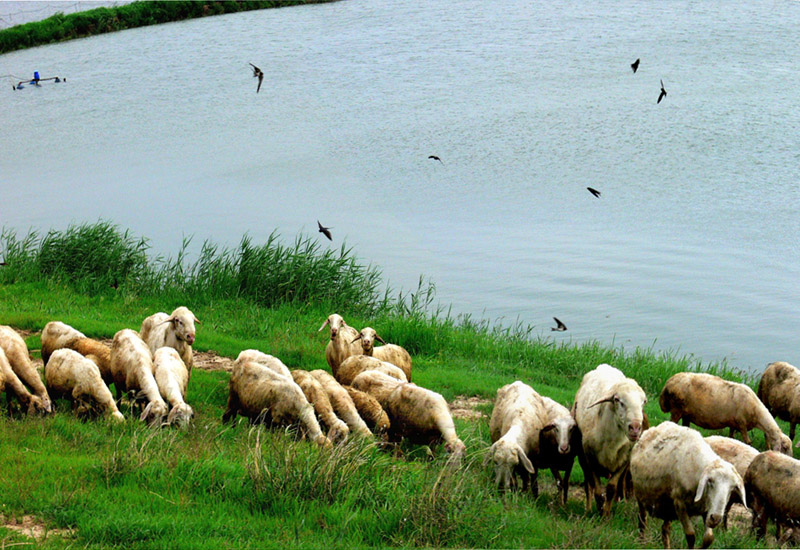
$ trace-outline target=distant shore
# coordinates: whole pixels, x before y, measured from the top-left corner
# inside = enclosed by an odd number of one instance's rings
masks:
[[[22,49],[89,36],[144,26],[235,12],[331,2],[336,0],[263,0],[241,1],[212,1],[178,0],[176,1],[139,1],[116,7],[105,7],[69,14],[58,13],[44,20],[27,23],[0,30],[0,54]]]

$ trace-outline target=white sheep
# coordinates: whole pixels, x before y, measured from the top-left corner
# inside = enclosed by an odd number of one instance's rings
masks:
[[[135,392],[136,401],[146,401],[147,403],[139,419],[153,426],[160,425],[168,413],[168,406],[161,396],[155,377],[155,370],[151,353],[149,348],[136,332],[130,329],[124,329],[117,332],[113,339],[111,349],[111,370],[118,398],[125,392]]]
[[[317,369],[309,372],[321,385],[327,394],[331,404],[335,412],[347,425],[352,433],[358,434],[362,436],[369,436],[373,434],[359,414],[354,402],[345,388],[341,386],[332,375],[322,369]]]
[[[327,361],[335,377],[336,377],[339,366],[346,358],[352,355],[360,355],[362,351],[360,343],[354,343],[353,341],[359,334],[356,329],[347,325],[341,315],[334,313],[327,318],[318,331],[322,331],[326,326],[330,326],[330,339],[326,346],[325,352]]]
[[[774,451],[766,451],[756,456],[751,463],[744,478],[745,487],[753,512],[752,525],[759,540],[766,534],[768,520],[772,519],[776,525],[776,537],[780,542],[782,527],[787,526],[796,527],[800,521],[800,465],[800,461]]]
[[[148,344],[152,355],[158,348],[166,346],[175,348],[178,352],[187,368],[190,376],[193,364],[192,346],[195,340],[196,333],[195,324],[201,323],[187,307],[180,306],[169,315],[159,312],[148,317],[143,321],[140,331],[140,338]]]
[[[176,425],[180,427],[186,427],[191,423],[194,413],[192,407],[185,402],[188,383],[188,371],[176,349],[169,347],[163,347],[156,350],[153,360],[154,375],[158,389],[163,399],[169,404],[170,408],[166,422],[170,425]]]
[[[586,510],[591,508],[590,493],[593,493],[598,507],[606,517],[610,514],[612,505],[618,494],[618,489],[628,469],[631,449],[642,433],[644,418],[643,407],[646,401],[645,393],[635,380],[626,377],[621,371],[607,364],[602,364],[584,375],[573,406],[573,415],[582,435],[582,451],[577,455],[585,477]],[[601,477],[608,477],[605,498],[602,493]]]
[[[639,527],[641,535],[645,532],[648,513],[662,519],[662,543],[665,548],[670,548],[670,524],[675,518],[681,521],[689,548],[694,548],[695,531],[690,518],[698,515],[704,518],[705,530],[702,541],[703,548],[709,547],[714,541],[713,529],[722,521],[732,493],[736,492],[746,506],[744,481],[732,464],[720,458],[705,441],[699,432],[670,422],[665,422],[646,430],[631,452],[630,470],[639,510]]]
[[[390,422],[388,416],[378,401],[371,395],[363,391],[356,389],[351,386],[346,385],[344,386],[353,401],[360,416],[374,434],[385,437],[390,427]]]
[[[9,414],[11,414],[12,408],[12,396],[16,398],[22,407],[28,415],[43,414],[48,414],[48,409],[39,397],[30,393],[14,372],[5,353],[0,346],[0,391],[5,391],[6,395]],[[52,406],[51,404],[49,410],[52,411]]]
[[[371,370],[360,373],[353,381],[352,386],[373,396],[383,407],[390,419],[389,439],[396,440],[405,438],[412,442],[430,445],[440,440],[444,441],[445,451],[451,455],[451,464],[455,465],[459,464],[466,450],[464,443],[458,438],[450,411],[446,401],[440,394],[408,382],[402,382],[378,371]]]
[[[556,481],[562,504],[566,504],[569,487],[569,481],[575,458],[581,449],[582,442],[580,431],[569,409],[546,396],[541,396],[547,416],[546,423],[539,433],[539,446],[537,454],[532,458],[536,468],[541,469],[549,468]],[[563,478],[560,472],[564,472]]]
[[[547,418],[546,411],[540,395],[528,385],[519,380],[498,389],[490,422],[490,435],[492,444],[484,460],[484,466],[491,460],[494,462],[495,482],[499,489],[507,491],[516,485],[515,472],[523,479],[523,490],[530,484],[534,497],[538,497],[537,469],[528,457],[538,453],[540,430],[545,426]]]
[[[349,435],[350,429],[344,421],[337,417],[327,393],[318,380],[307,371],[303,370],[292,370],[291,375],[293,379],[301,388],[308,401],[312,404],[319,419],[328,431],[327,436],[334,443],[345,440]]]
[[[115,421],[124,421],[124,416],[120,413],[108,387],[101,377],[99,368],[95,362],[85,357],[76,351],[66,348],[53,351],[45,367],[45,379],[48,387],[55,397],[62,396],[71,400],[79,415],[92,414],[96,412],[109,414]]]
[[[2,325],[0,329],[0,347],[4,351],[11,368],[21,382],[27,386],[33,394],[39,398],[44,413],[52,413],[52,404],[46,388],[37,369],[32,365],[27,346],[22,338],[12,327]]]
[[[278,374],[291,378],[292,378],[292,374],[287,366],[278,358],[254,349],[242,350],[235,361],[235,364],[243,364],[249,362],[256,362],[272,370]]]
[[[89,338],[69,325],[58,321],[53,321],[46,324],[41,334],[41,356],[45,366],[53,351],[64,348],[72,349],[94,361],[97,365],[106,384],[114,383],[110,368],[110,347],[100,341]]]
[[[368,370],[377,370],[385,373],[404,382],[409,381],[401,368],[395,365],[371,356],[363,355],[355,355],[347,358],[340,364],[338,371],[335,377],[338,382],[345,385],[349,385],[356,376],[362,372]]]
[[[736,469],[740,476],[744,477],[753,459],[759,454],[758,450],[736,439],[715,435],[704,438],[718,456],[724,460],[732,464]],[[733,496],[729,502],[723,521],[723,528],[727,529],[728,512],[733,503],[740,502]]]
[[[779,451],[792,456],[792,441],[781,431],[774,418],[748,385],[725,380],[712,374],[683,372],[674,375],[667,380],[660,396],[659,401],[662,411],[670,414],[670,420],[677,423],[682,418],[684,427],[692,423],[707,429],[720,429],[728,427],[732,437],[734,430],[740,431],[746,444],[752,444],[748,432],[754,428],[760,428],[764,433],[769,449]]]
[[[757,395],[772,415],[790,423],[789,438],[794,441],[796,426],[800,421],[800,370],[787,362],[776,362],[768,365],[759,382],[757,390]]]
[[[248,417],[252,423],[259,422],[280,425],[291,425],[300,424],[311,440],[323,447],[331,447],[331,440],[323,434],[314,412],[314,407],[309,403],[300,387],[291,379],[277,373],[255,362],[244,362],[234,366],[229,385],[229,395],[226,410],[222,418],[223,422],[235,421],[238,414]]]
[[[352,342],[360,341],[363,355],[372,356],[383,361],[393,364],[402,369],[408,381],[411,382],[412,360],[410,354],[401,346],[394,344],[387,344],[377,333],[372,327],[364,327],[359,334]],[[385,345],[378,347],[374,347],[375,339]]]

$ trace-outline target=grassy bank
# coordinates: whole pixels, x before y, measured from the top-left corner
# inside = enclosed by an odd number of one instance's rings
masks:
[[[7,29],[0,30],[0,53],[104,33],[169,22],[242,11],[292,6],[306,4],[321,3],[334,0],[257,0],[223,1],[172,0],[168,1],[139,1],[116,7],[100,8],[69,14],[58,13],[44,20],[15,26]]]
[[[652,520],[645,541],[637,536],[634,503],[620,503],[609,521],[583,511],[583,500],[574,495],[564,509],[555,503],[555,488],[548,472],[540,474],[541,496],[496,494],[490,469],[481,464],[489,443],[488,420],[456,420],[456,428],[469,449],[463,468],[452,473],[439,453],[429,461],[423,449],[405,446],[403,456],[395,456],[362,441],[323,452],[285,432],[220,424],[228,391],[226,372],[194,371],[187,400],[196,409],[195,425],[187,431],[149,430],[131,418],[119,427],[103,422],[83,423],[70,416],[66,403],[59,403],[59,414],[46,419],[0,417],[0,512],[6,520],[31,515],[51,529],[66,529],[69,533],[49,536],[43,546],[214,548],[427,546],[490,547],[658,547],[660,522]],[[328,314],[337,310],[354,326],[375,326],[388,340],[404,345],[414,356],[415,381],[452,399],[456,394],[492,398],[499,386],[520,379],[564,404],[570,403],[584,373],[602,362],[611,363],[638,380],[650,397],[646,411],[655,424],[665,419],[656,402],[665,378],[676,372],[697,368],[725,370],[724,365],[698,365],[680,357],[643,350],[608,349],[596,344],[564,345],[533,337],[528,326],[498,327],[467,317],[454,317],[431,309],[436,292],[427,284],[401,296],[385,287],[380,272],[354,256],[346,247],[331,251],[302,236],[286,244],[277,234],[261,245],[245,238],[237,248],[224,249],[207,242],[196,259],[149,257],[147,241],[103,222],[56,232],[18,236],[6,231],[0,238],[0,254],[7,265],[0,268],[0,323],[31,331],[26,340],[35,357],[40,344],[37,332],[50,320],[63,320],[93,337],[111,337],[119,328],[138,327],[145,315],[187,304],[201,320],[195,348],[234,357],[243,349],[255,347],[282,358],[292,368],[325,368],[325,333],[316,332]],[[724,532],[718,529],[715,547],[760,547],[741,523]],[[24,536],[0,529],[2,543],[25,542]],[[754,444],[764,449],[763,434],[755,432]],[[571,482],[576,485],[583,479],[577,465]],[[674,528],[674,540],[683,541],[679,526]]]

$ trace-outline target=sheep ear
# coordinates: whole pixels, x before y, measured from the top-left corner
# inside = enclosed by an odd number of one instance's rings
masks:
[[[518,457],[522,465],[528,472],[532,474],[536,472],[534,467],[522,448],[518,445],[517,450]]]
[[[542,432],[546,432],[552,430],[556,428],[556,426],[554,423],[550,423],[542,428],[541,431]]]
[[[359,336],[355,338],[355,339],[350,342],[353,343],[354,343],[362,338],[362,336],[360,333]]]
[[[496,443],[495,443],[491,445],[486,454],[483,461],[483,467],[487,466],[489,462],[493,457],[495,453],[496,445]]]
[[[153,404],[152,400],[145,408],[141,414],[140,417],[140,421],[145,421],[148,415],[149,414]]]
[[[376,334],[375,339],[382,343],[382,344],[386,344],[386,343],[381,337]]]
[[[194,323],[199,324],[201,324],[200,320],[195,316],[193,316]]]
[[[743,481],[739,481],[741,482],[737,483],[736,489],[742,501],[742,505],[746,508],[747,508],[747,506],[745,498],[745,491]]]
[[[588,408],[592,408],[603,403],[609,402],[613,402],[616,396],[617,395],[614,395],[604,398],[589,406]]]
[[[706,470],[703,474],[698,485],[697,491],[694,500],[695,503],[698,502],[702,499],[708,479],[708,473]]]
[[[329,319],[326,319],[326,320],[318,330],[318,332],[322,331],[325,327],[329,325]]]

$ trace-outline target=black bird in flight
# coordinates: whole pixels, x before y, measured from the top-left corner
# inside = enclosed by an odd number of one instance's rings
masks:
[[[566,325],[557,318],[553,317],[557,324],[557,327],[551,327],[551,331],[566,331],[567,329]]]
[[[663,80],[661,80],[661,88],[659,98],[658,96],[657,104],[660,103],[663,98],[666,97],[667,93],[665,89],[663,84]]]
[[[633,73],[636,73],[637,70],[640,62],[640,60],[638,57],[631,65],[631,67],[633,71]]]
[[[601,192],[591,187],[587,187],[587,190],[591,193],[596,197],[599,198],[601,194]]]
[[[260,89],[264,76],[264,74],[262,70],[256,66],[251,63],[249,63],[253,68],[253,75],[254,77],[258,77],[258,81],[257,94],[260,90]]]
[[[429,154],[428,159],[430,159],[438,161],[443,164],[443,163],[439,157],[435,155],[430,155]]]
[[[322,233],[331,241],[332,241],[332,236],[330,230],[329,232],[330,227],[323,227],[319,221],[318,219],[318,225],[319,229],[318,231]]]

